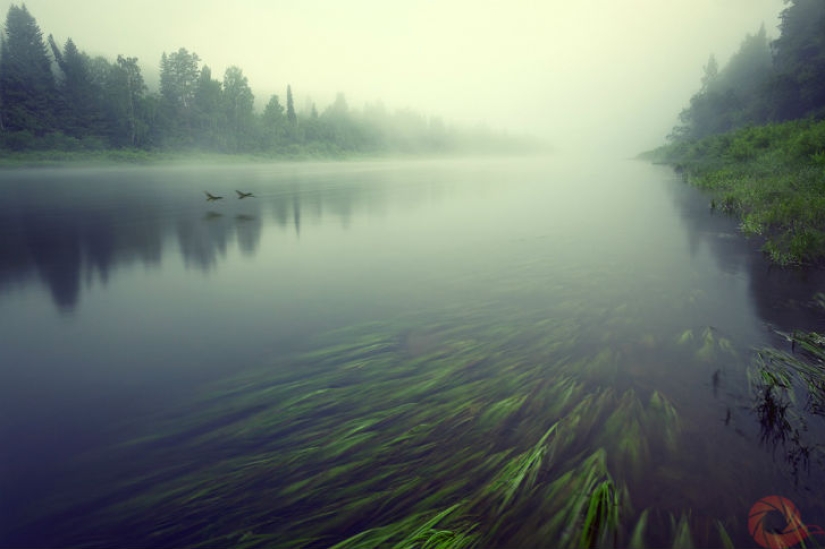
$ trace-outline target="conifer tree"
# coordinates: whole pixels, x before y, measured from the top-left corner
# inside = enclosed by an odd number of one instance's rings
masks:
[[[291,126],[295,126],[297,123],[297,117],[295,112],[292,92],[290,84],[287,88],[287,120]]]
[[[0,53],[0,95],[3,107],[2,115],[3,127],[8,130],[28,130],[37,135],[42,135],[56,128],[54,112],[57,102],[57,92],[46,45],[43,39],[42,33],[35,20],[24,5],[20,7],[13,4],[9,9],[6,21],[3,49]]]

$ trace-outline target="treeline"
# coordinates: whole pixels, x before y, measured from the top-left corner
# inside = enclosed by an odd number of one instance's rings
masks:
[[[313,103],[300,113],[295,108],[292,88],[287,84],[285,99],[272,94],[262,112],[256,112],[253,92],[241,68],[231,65],[219,81],[196,53],[181,48],[160,58],[160,90],[148,90],[137,58],[118,55],[114,62],[100,56],[92,57],[80,50],[71,38],[61,45],[50,35],[46,41],[35,19],[24,5],[11,5],[0,41],[0,148],[8,151],[136,149],[170,151],[191,150],[278,155],[320,155],[400,153],[433,153],[494,150],[513,151],[536,145],[532,141],[484,129],[464,130],[446,126],[440,118],[430,118],[408,110],[390,113],[379,101],[359,111],[350,108],[343,93],[320,114]]]
[[[690,104],[680,115],[680,123],[669,136],[670,144],[644,154],[645,158],[673,165],[693,184],[712,193],[710,207],[738,216],[742,233],[764,239],[762,248],[773,262],[782,265],[825,265],[825,186],[822,175],[825,164],[825,0],[788,0],[788,7],[781,13],[780,37],[769,42],[763,27],[757,34],[747,36],[739,50],[721,70],[712,56],[705,67],[701,90],[692,97]]]
[[[712,54],[705,66],[700,91],[691,98],[689,106],[682,111],[679,117],[680,122],[669,136],[670,140],[678,142],[690,141],[748,126],[793,120],[808,117],[825,118],[825,3],[821,0],[788,0],[788,5],[781,14],[780,37],[770,42],[763,26],[755,35],[747,35],[739,49],[722,69]]]

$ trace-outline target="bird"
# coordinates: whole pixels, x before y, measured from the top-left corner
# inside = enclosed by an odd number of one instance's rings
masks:
[[[211,202],[212,201],[223,199],[223,197],[221,196],[216,196],[211,194],[211,193],[204,191],[207,197],[207,199],[206,200]]]
[[[238,199],[242,199],[248,197],[255,197],[255,195],[251,192],[246,193],[238,190],[235,191],[238,195]]]

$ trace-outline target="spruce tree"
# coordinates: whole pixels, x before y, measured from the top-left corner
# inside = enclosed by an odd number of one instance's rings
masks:
[[[71,37],[67,40],[62,51],[50,35],[49,42],[60,72],[57,88],[60,100],[56,112],[58,125],[62,131],[69,135],[80,138],[95,135],[100,136],[106,133],[103,128],[103,107],[101,103],[102,89],[93,82],[89,67],[90,58],[78,50]]]
[[[0,55],[0,96],[3,106],[2,116],[3,126],[6,130],[16,131],[27,130],[37,135],[42,135],[55,129],[55,118],[54,113],[57,97],[56,87],[46,46],[40,28],[25,6],[19,7],[13,4],[9,9],[6,21],[4,46]]]
[[[290,125],[294,127],[297,123],[297,118],[294,107],[293,97],[290,84],[287,88],[287,119]]]

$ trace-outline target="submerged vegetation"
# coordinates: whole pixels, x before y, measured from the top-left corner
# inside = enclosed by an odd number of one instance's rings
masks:
[[[670,133],[670,144],[640,155],[648,160],[669,164],[694,185],[711,193],[710,208],[738,217],[743,234],[763,240],[762,249],[773,263],[783,266],[822,266],[825,262],[825,76],[825,42],[822,31],[825,20],[825,4],[815,0],[789,0],[781,15],[780,36],[770,43],[764,29],[744,40],[740,49],[721,70],[713,55],[706,65],[700,89],[679,116],[680,124]],[[821,468],[825,462],[825,451],[820,434],[825,416],[825,339],[821,334],[799,330],[780,335],[791,347],[786,351],[770,347],[758,350],[747,370],[753,411],[759,421],[759,442],[782,456],[796,482],[815,465]],[[697,358],[711,358],[713,335],[709,330],[704,339],[712,345],[697,351]],[[681,345],[693,342],[696,334],[687,331],[678,338]],[[823,297],[820,293],[813,300],[821,310]],[[724,422],[728,424],[732,414],[728,408]],[[719,379],[714,372],[714,388]]]
[[[760,424],[760,436],[762,443],[776,448],[781,447],[785,454],[785,459],[796,479],[801,473],[809,470],[812,463],[819,467],[825,466],[825,445],[819,440],[810,436],[810,422],[825,422],[825,336],[814,332],[796,332],[788,336],[792,344],[790,352],[769,348],[759,350],[756,359],[747,373],[756,404],[755,408]]]
[[[86,458],[74,490],[74,498],[56,500],[32,513],[31,525],[45,520],[56,537],[51,544],[213,547],[464,548],[510,546],[604,547],[725,546],[748,543],[740,494],[716,494],[710,504],[702,487],[729,477],[730,471],[722,464],[699,483],[690,471],[706,450],[686,445],[685,434],[707,426],[688,424],[672,394],[634,366],[653,357],[648,342],[629,344],[627,334],[617,333],[593,351],[575,315],[527,323],[513,319],[484,320],[474,315],[460,315],[438,322],[407,319],[392,325],[369,324],[331,332],[299,356],[275,358],[268,366],[213,385],[194,401],[124,428],[124,442]],[[711,327],[676,332],[664,345],[685,367],[734,370],[745,358]],[[84,521],[72,517],[75,510],[83,509]]]

